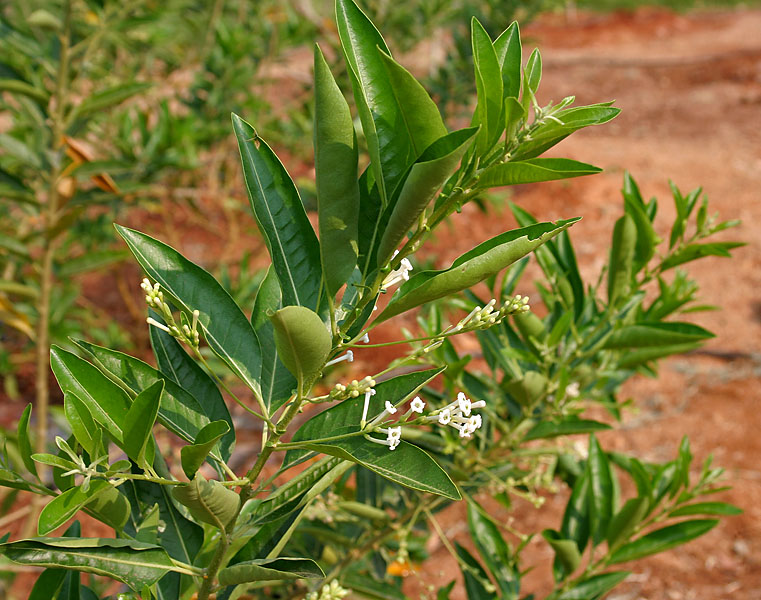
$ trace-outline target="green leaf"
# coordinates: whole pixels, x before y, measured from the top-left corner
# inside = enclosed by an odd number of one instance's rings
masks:
[[[360,430],[364,401],[363,396],[346,400],[312,418],[297,431],[292,440],[304,444],[305,450],[293,450],[288,452],[284,461],[284,469],[295,463],[309,450],[320,452],[357,463],[386,478],[416,490],[438,494],[456,500],[460,498],[459,492],[448,476],[428,453],[404,441],[393,451],[382,445],[366,440]],[[396,405],[409,398],[440,373],[444,369],[436,369],[417,372],[393,378],[376,385],[376,395],[371,396],[367,415],[371,418],[383,411],[386,400]],[[321,441],[327,437],[331,438],[343,435],[349,437]]]
[[[29,425],[32,409],[32,405],[30,402],[24,410],[18,422],[17,435],[18,450],[24,465],[29,472],[36,477],[38,477],[35,461],[32,458],[32,449],[29,434]]]
[[[591,433],[611,429],[610,425],[596,421],[572,418],[558,423],[547,421],[543,421],[532,427],[523,439],[527,441],[570,435],[585,433]]]
[[[222,436],[230,430],[229,424],[223,420],[219,421],[214,421],[205,426],[198,434],[193,444],[186,446],[181,449],[181,462],[184,473],[191,480],[206,458]]]
[[[77,344],[92,355],[100,367],[112,375],[134,394],[138,394],[159,382],[163,382],[164,388],[159,408],[158,419],[165,427],[186,441],[193,442],[201,430],[213,420],[226,420],[229,425],[232,421],[221,397],[202,404],[191,394],[148,364],[126,354],[77,340]],[[197,393],[203,390],[198,377],[186,378],[189,373],[194,375],[194,371],[175,354],[175,362],[170,364],[179,366],[183,370],[169,371],[180,378],[183,383],[190,384]],[[217,458],[229,458],[229,454],[221,456],[219,451],[215,450],[211,454]],[[230,452],[235,438],[232,443],[227,441],[226,451]],[[167,351],[171,351],[172,346],[162,345]],[[181,348],[176,348],[175,352],[183,352]]]
[[[503,89],[503,95],[505,99],[511,98],[518,99],[520,92],[522,60],[522,51],[519,26],[516,20],[495,40],[493,45],[500,67],[502,75]]]
[[[27,600],[49,600],[52,598],[57,598],[58,593],[63,585],[66,576],[68,572],[62,569],[48,568],[43,571],[37,579],[31,591]]]
[[[541,182],[564,179],[600,173],[602,169],[586,163],[564,158],[534,158],[526,160],[510,162],[493,165],[485,169],[478,180],[477,187],[481,189],[513,185]]]
[[[296,388],[298,382],[279,358],[274,339],[274,327],[268,315],[273,313],[282,308],[282,294],[274,269],[270,266],[257,292],[251,321],[262,348],[262,375],[261,379],[262,393],[265,404],[272,413],[286,402]]]
[[[699,342],[714,337],[713,333],[699,326],[684,322],[643,322],[625,326],[615,331],[606,341],[603,347],[609,349],[634,348],[641,348]]]
[[[468,568],[461,567],[465,584],[468,600],[493,600],[495,596],[492,584],[489,580],[487,575],[476,559],[464,548],[459,543],[455,542],[455,549],[457,554],[460,559]]]
[[[542,62],[540,53],[537,47],[532,52],[527,62],[525,70],[526,74],[526,83],[532,94],[535,94],[538,89],[541,80],[542,72]],[[524,95],[526,92],[524,89]]]
[[[219,573],[219,581],[221,585],[233,585],[258,581],[271,580],[290,580],[308,578],[322,578],[326,576],[317,563],[310,559],[302,558],[288,558],[282,557],[271,559],[258,559],[239,563],[222,569]]]
[[[590,533],[595,545],[603,541],[614,509],[613,502],[613,483],[607,456],[601,448],[594,434],[591,434],[589,442],[589,455],[587,461],[587,469],[589,480],[589,499]]]
[[[405,180],[398,198],[394,205],[379,245],[377,257],[379,267],[385,266],[396,248],[442,186],[455,170],[477,132],[475,128],[456,131],[442,137],[425,150],[412,167],[409,174]]]
[[[588,541],[590,532],[590,519],[589,484],[590,478],[589,473],[587,469],[576,479],[564,513],[560,531],[562,538],[574,540],[577,544],[580,553],[583,553]]]
[[[154,447],[152,440],[152,429],[157,417],[165,382],[159,380],[138,394],[124,420],[123,426],[124,438],[124,448],[129,458],[136,462],[140,467],[144,469],[153,463]]]
[[[650,506],[650,498],[643,496],[629,499],[610,521],[606,535],[609,550],[614,550],[627,540],[634,530],[640,523],[647,514]]]
[[[198,472],[189,484],[175,486],[172,490],[172,494],[177,501],[187,507],[193,517],[202,522],[210,524],[224,531],[237,515],[241,496],[214,480],[207,480]]]
[[[482,559],[494,577],[502,593],[502,598],[508,599],[512,598],[517,599],[520,591],[520,574],[516,566],[509,547],[503,538],[498,528],[494,523],[473,501],[468,501],[467,506],[467,519],[471,538],[474,542]]]
[[[608,301],[611,306],[616,307],[624,299],[628,298],[631,288],[633,262],[637,240],[637,231],[635,223],[629,215],[625,214],[616,221],[613,232],[608,269]]]
[[[38,170],[43,168],[42,159],[35,149],[10,134],[0,133],[0,149],[4,150],[6,155],[13,157],[22,164]]]
[[[624,353],[618,361],[619,368],[633,368],[664,357],[679,354],[687,353],[700,347],[701,343],[685,343],[673,345],[639,349]]]
[[[633,221],[636,227],[636,239],[633,265],[634,273],[638,272],[648,263],[655,253],[655,249],[660,240],[654,230],[648,206],[643,201],[636,183],[629,173],[625,172],[622,192],[625,212]],[[657,204],[653,204],[653,209],[657,208]]]
[[[446,133],[436,106],[417,82],[402,68],[388,67],[381,54],[391,55],[381,35],[369,19],[352,0],[336,0],[336,18],[341,45],[345,56],[357,108],[370,155],[372,171],[379,190],[381,200],[384,207],[411,163],[434,141]],[[416,117],[408,121],[409,116]]]
[[[37,88],[23,81],[16,79],[0,78],[0,92],[6,91],[28,97],[41,104],[46,104],[49,100],[50,94],[46,90]]]
[[[56,266],[56,275],[60,278],[66,278],[84,272],[98,270],[122,261],[126,259],[129,255],[126,250],[104,250],[100,251],[88,251],[87,253],[72,259],[68,259],[61,264]]]
[[[543,223],[509,231],[480,244],[460,257],[447,269],[436,271],[424,271],[413,276],[403,285],[374,323],[379,323],[422,304],[444,297],[469,288],[513,263],[542,245],[580,219],[576,218],[555,223]]]
[[[322,273],[319,242],[307,217],[296,187],[281,162],[265,142],[260,138],[252,127],[237,115],[233,115],[233,127],[237,136],[245,180],[252,209],[269,251],[282,291],[284,305],[301,305],[318,311]]]
[[[121,493],[120,489],[111,486],[102,492],[96,495],[90,499],[85,507],[86,512],[119,532],[124,528],[129,518],[131,510],[131,505],[125,495]]]
[[[324,365],[332,349],[332,337],[319,315],[306,307],[300,306],[287,306],[269,316],[274,328],[274,339],[278,355],[286,367],[297,379],[302,384],[311,380],[320,370]]]
[[[255,394],[260,394],[261,356],[259,342],[248,320],[230,296],[210,274],[185,258],[172,248],[142,233],[116,225],[117,229],[148,276],[158,283],[177,305],[189,314],[196,310],[200,312],[198,322],[210,347]]]
[[[358,152],[357,141],[350,109],[333,76],[318,46],[315,46],[314,60],[315,90],[314,144],[315,152],[315,176],[318,204],[320,254],[328,293],[332,298],[348,279],[356,266],[358,253],[357,235],[359,208],[358,163]]]
[[[476,151],[480,157],[486,154],[502,133],[504,123],[501,118],[503,107],[503,78],[501,66],[489,35],[474,16],[471,21],[471,38],[477,94],[477,105],[473,120],[473,125],[481,125],[476,141]]]
[[[612,554],[608,561],[610,565],[638,559],[657,553],[663,552],[677,546],[681,545],[706,533],[718,524],[718,519],[698,519],[685,521],[656,530],[640,538],[621,547]]]
[[[98,428],[90,412],[85,403],[80,400],[74,393],[68,392],[64,394],[64,413],[69,424],[72,432],[78,442],[90,456],[96,456],[99,450],[96,435]]]
[[[125,392],[88,362],[57,346],[52,346],[51,351],[51,367],[63,392],[72,393],[84,402],[94,419],[106,429],[117,444],[121,445],[123,438],[122,426],[130,406],[130,400]]]
[[[38,533],[43,536],[48,534],[62,525],[98,496],[110,489],[118,492],[109,482],[101,479],[91,481],[89,487],[86,491],[80,486],[66,490],[49,502],[41,511],[38,520]]]
[[[546,529],[542,532],[542,536],[554,550],[555,554],[555,560],[556,580],[561,581],[571,574],[577,569],[581,562],[581,555],[575,540],[563,539],[558,532],[550,529]]]
[[[163,548],[130,540],[95,538],[65,538],[39,537],[7,543],[0,545],[0,553],[16,563],[41,567],[54,567],[87,572],[112,578],[127,584],[134,590],[138,591],[155,583],[175,566]]]
[[[742,514],[743,510],[731,504],[720,502],[701,502],[682,506],[668,513],[670,517],[674,517],[698,515],[715,515],[730,516]]]
[[[710,243],[696,243],[687,245],[681,250],[666,258],[661,265],[663,271],[691,261],[708,256],[731,257],[730,250],[744,246],[744,242],[714,242]]]
[[[404,595],[400,589],[386,582],[379,582],[371,577],[350,572],[341,577],[342,586],[358,593],[358,595],[375,600],[408,600],[408,596]]]
[[[155,327],[150,327],[151,342],[159,370],[155,373],[156,377],[161,376],[165,377],[164,404],[159,413],[159,419],[171,420],[167,413],[171,410],[168,404],[168,398],[176,395],[177,403],[174,412],[179,415],[182,411],[182,407],[187,406],[189,413],[185,420],[192,418],[195,413],[205,414],[209,421],[225,420],[231,428],[220,441],[220,455],[223,460],[228,460],[235,446],[236,439],[233,422],[228,408],[217,386],[208,374],[187,354],[178,341],[169,334]],[[199,432],[207,423],[200,419],[196,425],[187,429]],[[140,369],[146,372],[145,382],[141,382],[141,388],[150,380],[149,370],[141,365]],[[152,310],[148,310],[151,317],[160,322],[162,317]],[[192,394],[186,391],[183,386],[193,390]],[[173,431],[172,426],[166,426]]]
[[[87,97],[73,109],[71,117],[72,120],[80,119],[95,112],[100,112],[119,104],[151,87],[153,84],[134,82],[130,83],[119,84],[111,88],[97,92]]]
[[[559,596],[558,600],[587,600],[600,598],[605,594],[627,578],[631,572],[625,571],[606,573],[594,576],[576,585],[572,588],[564,592]]]

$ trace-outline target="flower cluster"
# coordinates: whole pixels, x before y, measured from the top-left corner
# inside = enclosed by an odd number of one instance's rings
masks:
[[[381,292],[384,293],[392,286],[400,283],[404,281],[408,281],[410,277],[409,272],[413,270],[412,264],[407,258],[403,258],[400,263],[399,267],[388,274],[381,285]],[[399,253],[396,250],[391,260]]]
[[[349,594],[349,591],[341,587],[337,580],[332,580],[329,584],[325,584],[322,588],[319,593],[316,591],[311,592],[306,596],[305,600],[340,600]]]
[[[376,381],[369,376],[368,376],[360,380],[353,380],[347,385],[337,383],[331,391],[329,395],[330,399],[336,401],[340,401],[352,398],[356,398],[372,389],[376,385]]]
[[[146,293],[145,299],[148,306],[160,313],[165,321],[166,325],[157,321],[151,317],[147,318],[146,321],[149,325],[156,327],[185,342],[192,347],[197,348],[200,342],[200,335],[198,329],[198,320],[200,313],[197,309],[192,312],[192,321],[188,323],[184,313],[181,313],[182,327],[178,326],[175,320],[169,305],[164,299],[163,293],[158,282],[152,285],[148,279],[145,277],[141,283],[141,287]]]
[[[495,311],[496,299],[491,299],[484,308],[476,307],[463,319],[454,327],[454,331],[485,329],[499,323],[509,315],[526,312],[530,311],[529,300],[528,296],[515,295],[515,297],[507,300]]]
[[[474,409],[485,407],[485,401],[472,402],[463,392],[459,393],[456,400],[442,408],[434,410],[430,414],[423,416],[426,404],[418,395],[411,402],[409,408],[398,420],[395,426],[381,427],[388,417],[398,412],[398,407],[386,400],[384,410],[369,422],[366,422],[370,396],[374,395],[375,390],[366,393],[362,418],[360,424],[361,428],[366,431],[365,438],[375,443],[387,446],[390,450],[394,450],[400,444],[402,437],[402,425],[429,424],[437,424],[443,426],[450,426],[458,430],[461,438],[469,438],[481,427],[483,422],[480,414],[473,414]],[[369,433],[378,432],[386,435],[386,439],[373,438]]]

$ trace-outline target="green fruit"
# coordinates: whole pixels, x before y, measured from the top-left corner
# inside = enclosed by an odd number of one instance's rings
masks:
[[[332,349],[332,337],[322,320],[316,313],[306,307],[298,306],[287,306],[269,316],[274,328],[274,338],[279,357],[288,370],[302,382],[309,379],[318,373],[324,365]]]

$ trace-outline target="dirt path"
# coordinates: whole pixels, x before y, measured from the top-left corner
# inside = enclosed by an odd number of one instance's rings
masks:
[[[636,379],[621,396],[633,398],[641,412],[627,417],[625,427],[601,437],[606,449],[632,452],[645,459],[668,460],[674,456],[682,435],[689,435],[697,463],[713,452],[716,464],[725,467],[732,490],[721,496],[745,508],[745,515],[728,519],[708,535],[685,548],[633,564],[634,575],[610,596],[616,600],[761,599],[761,450],[758,376],[761,370],[761,239],[754,225],[761,215],[761,12],[704,13],[685,17],[649,10],[635,15],[582,16],[570,24],[558,18],[544,19],[524,30],[527,47],[535,43],[541,48],[544,67],[539,103],[575,93],[580,104],[614,99],[623,112],[614,122],[573,135],[552,152],[604,167],[605,173],[581,180],[523,188],[514,199],[544,220],[580,215],[585,217],[572,231],[584,276],[593,277],[608,258],[604,253],[614,221],[621,213],[620,189],[624,167],[635,176],[645,197],[658,196],[666,224],[674,213],[668,186],[669,177],[685,192],[702,185],[722,219],[741,218],[744,224],[724,237],[750,242],[733,260],[713,259],[689,268],[700,284],[703,302],[724,306],[722,311],[695,315],[691,319],[719,334],[705,348],[726,358],[699,356],[679,357],[664,364],[659,380]],[[526,532],[559,525],[566,495],[549,498],[539,523],[535,509],[525,506],[512,514],[515,525]],[[526,557],[540,566],[525,578],[525,592],[546,593],[551,555],[545,544],[534,540]],[[445,584],[457,573],[456,565],[436,540],[432,540],[434,570],[426,569],[426,581]],[[467,227],[480,240],[512,224],[507,216],[501,223],[472,214]],[[447,514],[447,531],[463,542],[467,537],[460,507]],[[461,253],[454,235],[454,245],[447,244],[447,259]],[[410,597],[420,588],[410,580]]]

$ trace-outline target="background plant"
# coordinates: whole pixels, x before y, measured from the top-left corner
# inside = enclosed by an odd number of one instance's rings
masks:
[[[359,176],[357,144],[351,112],[318,49],[315,53],[315,159],[320,237],[318,241],[286,169],[255,130],[238,116],[233,119],[252,207],[272,257],[272,266],[260,286],[250,321],[215,279],[168,246],[134,230],[118,229],[149,278],[143,282],[158,369],[122,353],[82,341],[92,363],[58,347],[50,354],[73,435],[57,439],[58,454],[30,453],[28,408],[19,425],[20,454],[28,473],[2,470],[3,485],[54,497],[39,517],[38,532],[46,537],[82,509],[115,529],[115,541],[79,537],[76,528],[61,538],[43,537],[3,544],[3,552],[13,561],[50,567],[39,586],[81,589],[77,570],[106,574],[145,596],[175,597],[241,594],[302,596],[307,578],[337,577],[343,585],[370,597],[396,597],[384,570],[387,557],[401,563],[421,555],[416,539],[424,523],[438,531],[436,511],[465,495],[471,522],[493,581],[469,554],[456,547],[470,594],[519,595],[518,557],[475,503],[476,491],[529,497],[557,473],[575,486],[569,516],[584,515],[544,535],[558,552],[558,597],[569,598],[603,594],[623,577],[604,568],[688,541],[716,524],[710,520],[689,520],[654,532],[646,529],[668,516],[733,512],[727,504],[684,508],[692,499],[710,490],[719,473],[708,468],[695,486],[685,478],[690,456],[685,444],[676,462],[660,466],[607,456],[592,437],[586,463],[532,461],[517,451],[526,429],[537,438],[601,429],[577,418],[563,400],[581,393],[581,362],[609,361],[612,370],[626,368],[610,340],[638,338],[623,328],[653,321],[658,332],[675,333],[658,322],[676,308],[629,323],[611,314],[627,297],[632,304],[643,280],[660,275],[669,256],[678,256],[711,232],[705,212],[696,239],[684,238],[684,226],[675,227],[674,252],[648,272],[638,263],[655,248],[642,214],[626,215],[614,234],[607,304],[588,292],[576,305],[569,238],[562,235],[577,219],[548,223],[526,223],[472,248],[447,269],[415,273],[410,258],[445,218],[492,187],[565,178],[598,172],[591,164],[538,156],[575,130],[612,119],[618,111],[608,104],[571,108],[572,98],[541,108],[534,97],[541,77],[541,56],[534,51],[524,66],[516,24],[493,41],[476,20],[472,32],[478,101],[471,127],[448,133],[429,95],[388,53],[384,40],[355,4],[342,0],[337,3],[338,29],[370,158],[370,167]],[[321,382],[323,370],[370,346],[368,332],[378,324],[491,279],[536,249],[558,261],[546,270],[553,286],[545,292],[545,305],[573,307],[572,316],[533,320],[523,298],[498,296],[449,326],[442,320],[401,360],[417,369],[404,375],[390,369],[329,388]],[[525,351],[496,383],[503,396],[473,392],[459,356],[437,368],[435,355],[454,335],[501,331],[512,318],[534,326],[514,347]],[[242,477],[227,466],[234,440],[233,425],[220,389],[264,423],[260,454]],[[639,494],[619,510],[614,499],[613,461],[632,473]],[[248,398],[235,397],[206,359],[211,350],[249,390]],[[593,354],[578,344],[575,325],[614,329]],[[166,435],[156,422],[186,442],[177,461],[166,462],[154,436]],[[440,373],[467,389],[470,395],[425,388]],[[574,580],[579,555],[589,542],[595,547],[608,543]],[[292,430],[300,410],[317,403],[336,404]],[[54,466],[55,488],[36,478],[36,462]],[[264,473],[271,455],[285,451],[280,471]],[[696,201],[679,197],[684,223]],[[341,596],[336,586],[317,591],[314,596]],[[392,297],[372,316],[383,293]],[[706,337],[691,330],[690,343]],[[551,340],[540,339],[549,325]]]

